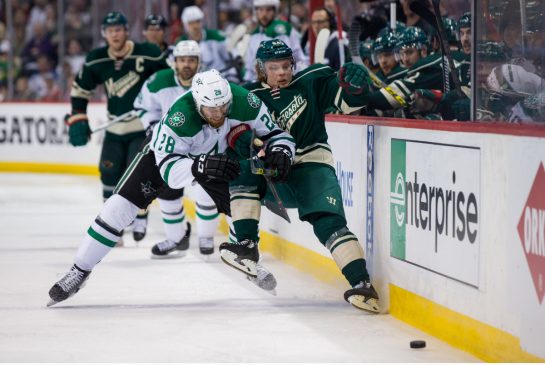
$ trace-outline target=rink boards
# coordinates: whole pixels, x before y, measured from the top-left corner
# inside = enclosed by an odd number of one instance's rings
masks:
[[[364,119],[344,116],[328,116],[327,127],[349,227],[359,238],[366,251],[373,279],[391,314],[485,360],[492,361],[531,361],[545,358],[545,172],[545,131],[528,127],[516,127],[487,124]],[[86,147],[75,148],[69,145],[63,118],[70,108],[68,104],[38,104],[4,103],[0,115],[0,171],[60,172],[96,175],[102,135],[98,133]],[[288,210],[294,224],[289,224],[264,209],[261,229],[262,249],[322,280],[347,285],[326,250],[315,238],[310,225],[297,221],[297,210]],[[92,125],[106,122],[104,104],[89,104],[89,115]]]

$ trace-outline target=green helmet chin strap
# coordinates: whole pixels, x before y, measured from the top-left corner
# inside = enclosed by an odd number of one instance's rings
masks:
[[[293,67],[295,63],[293,57],[293,53],[290,47],[289,47],[282,41],[278,39],[274,39],[270,40],[266,40],[261,42],[258,48],[256,56],[257,63],[261,71],[265,74],[265,68],[264,66],[265,62],[274,60],[289,59],[291,60]]]

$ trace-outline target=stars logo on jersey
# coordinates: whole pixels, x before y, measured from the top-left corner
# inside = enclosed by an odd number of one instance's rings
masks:
[[[196,80],[196,84],[199,85],[203,85],[203,82],[201,78],[197,78]]]
[[[254,93],[250,92],[249,92],[247,96],[247,100],[250,106],[257,109],[258,108],[261,106],[261,101]]]
[[[155,190],[152,186],[152,183],[149,181],[145,182],[147,183],[140,183],[141,187],[141,190],[144,195],[145,198],[152,195],[156,193],[156,188]]]
[[[175,112],[170,118],[169,116],[168,122],[171,126],[175,127],[179,127],[183,125],[185,122],[185,117],[183,113],[179,112]]]
[[[277,24],[274,28],[275,31],[278,35],[282,35],[287,33],[287,30],[284,24]]]
[[[214,90],[215,96],[220,96],[221,94],[221,90],[217,89]]]

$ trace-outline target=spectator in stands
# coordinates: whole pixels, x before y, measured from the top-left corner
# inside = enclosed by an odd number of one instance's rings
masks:
[[[14,89],[15,89],[14,96],[14,101],[34,101],[38,98],[35,92],[29,88],[28,83],[28,77],[24,75],[21,75],[16,79]]]
[[[431,9],[430,4],[427,0],[401,0],[402,9],[404,14],[406,17],[406,26],[413,26],[418,27],[425,31],[427,35],[431,35],[434,31],[431,25],[424,21],[420,16],[413,12],[410,8],[410,3],[413,1],[417,1],[423,3]]]
[[[29,42],[32,38],[36,37],[36,24],[40,24],[44,27],[47,20],[47,12],[48,0],[34,0],[28,18],[26,25],[26,41]]]
[[[322,29],[329,29],[330,34],[325,52],[324,64],[328,65],[336,71],[338,71],[343,63],[348,61],[349,57],[349,51],[345,41],[342,44],[344,60],[341,60],[340,47],[340,41],[338,35],[337,26],[334,13],[324,7],[322,8],[318,8],[314,10],[311,16],[311,29],[316,37]],[[343,31],[343,40],[347,40],[347,35]],[[307,54],[310,54],[310,50],[307,50]]]
[[[34,30],[34,35],[25,46],[21,54],[24,66],[24,71],[31,73],[38,71],[38,67],[36,63],[39,56],[44,55],[52,60],[56,60],[57,54],[56,48],[53,44],[50,38],[46,33],[45,24],[41,23],[36,23],[33,28]]]
[[[69,64],[70,68],[70,74],[75,75],[82,67],[85,62],[85,57],[81,43],[78,39],[69,39],[67,47],[67,55],[64,60]]]
[[[43,54],[38,56],[37,60],[37,64],[38,72],[33,74],[29,79],[29,87],[37,96],[40,99],[47,97],[50,91],[50,86],[47,81],[48,80],[55,79],[55,75],[53,69],[52,62],[47,55]]]
[[[170,31],[168,37],[168,43],[173,45],[176,41],[183,33],[183,28],[180,16],[181,15],[180,8],[178,4],[174,2],[170,4],[169,11],[169,27]]]
[[[66,38],[71,39],[78,39],[81,41],[82,49],[85,52],[90,49],[92,42],[92,25],[91,27],[92,18],[89,10],[89,6],[86,0],[75,0],[68,3],[66,12],[64,16],[64,22],[65,26],[64,29]]]

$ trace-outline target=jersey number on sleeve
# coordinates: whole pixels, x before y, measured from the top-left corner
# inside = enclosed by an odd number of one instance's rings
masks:
[[[174,150],[175,142],[173,138],[164,133],[162,136],[158,151],[162,151],[164,146],[164,151],[167,153],[172,153]]]
[[[274,123],[267,114],[263,114],[260,119],[260,120],[264,122],[265,126],[267,127],[269,131],[272,131],[274,129],[275,125]]]

